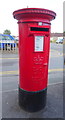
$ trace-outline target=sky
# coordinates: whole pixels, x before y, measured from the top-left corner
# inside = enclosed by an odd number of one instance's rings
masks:
[[[19,36],[18,35],[18,27],[17,20],[13,18],[13,12],[16,10],[24,8],[27,8],[28,5],[28,8],[42,8],[51,10],[55,12],[57,13],[55,14],[57,14],[55,19],[52,21],[51,22],[51,32],[61,32],[59,33],[63,32],[63,4],[64,0],[1,0],[0,5],[0,33],[2,33],[5,31],[3,30],[9,29],[11,31],[11,35]]]

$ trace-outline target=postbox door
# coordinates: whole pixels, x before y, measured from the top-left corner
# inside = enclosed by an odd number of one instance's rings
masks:
[[[44,34],[32,34],[34,35],[30,35],[28,39],[28,43],[29,45],[28,49],[29,53],[29,59],[28,57],[29,63],[28,70],[29,72],[28,77],[29,83],[27,82],[28,83],[30,87],[27,88],[31,91],[36,91],[45,89],[47,86],[48,72],[48,66],[49,52],[49,36],[45,36]]]

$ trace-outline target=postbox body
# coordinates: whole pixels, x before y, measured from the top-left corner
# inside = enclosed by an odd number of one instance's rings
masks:
[[[23,9],[16,11],[13,14],[15,19],[16,18],[18,20],[19,30],[19,69],[20,67],[19,74],[20,78],[19,83],[19,101],[22,107],[24,107],[24,109],[31,111],[36,111],[41,109],[45,106],[46,102],[47,85],[48,81],[48,69],[49,57],[50,39],[50,30],[51,26],[50,21],[55,18],[56,14],[54,12],[44,9],[30,8],[26,8],[28,9]],[[38,99],[38,103],[37,101]]]
[[[45,26],[44,25],[42,26],[38,26],[36,22],[36,24],[32,23],[33,24],[27,23],[23,23],[19,24],[19,29],[21,30],[19,34],[20,38],[19,43],[19,50],[20,58],[19,62],[20,68],[19,66],[20,70],[20,88],[21,88],[28,91],[39,91],[44,89],[47,88],[48,71],[48,66],[49,52],[50,36],[50,27],[49,25]],[[40,31],[37,31],[38,30]]]

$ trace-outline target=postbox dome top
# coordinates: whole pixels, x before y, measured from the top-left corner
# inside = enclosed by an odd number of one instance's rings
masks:
[[[47,9],[37,8],[23,8],[25,9],[20,9],[13,12],[13,14],[14,18],[18,20],[27,19],[33,19],[31,18],[35,19],[39,18],[40,19],[46,19],[50,21],[54,19],[55,19],[56,15],[56,13],[52,11]]]

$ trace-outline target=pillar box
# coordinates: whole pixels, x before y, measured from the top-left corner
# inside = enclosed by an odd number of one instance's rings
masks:
[[[24,8],[26,9],[21,9],[13,12],[13,14],[14,18],[18,20],[19,32],[19,74],[20,78],[19,83],[19,105],[24,109],[28,111],[33,112],[40,110],[45,107],[46,103],[47,90],[48,76],[48,69],[49,57],[50,39],[50,35],[51,25],[50,21],[54,19],[55,19],[56,13],[50,10],[38,8]]]

